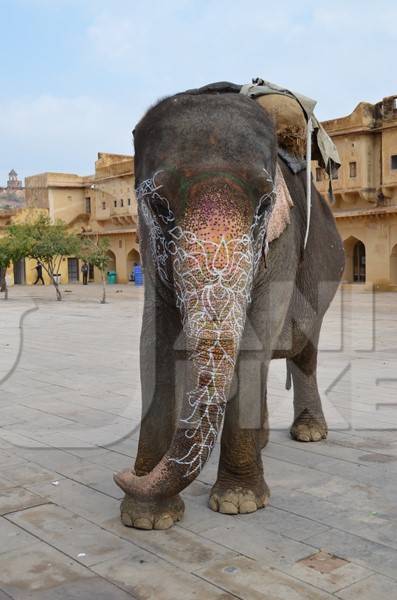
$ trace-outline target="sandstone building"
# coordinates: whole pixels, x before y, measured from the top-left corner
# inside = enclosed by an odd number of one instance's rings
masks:
[[[358,289],[374,288],[380,290],[397,289],[397,95],[385,98],[376,104],[361,102],[349,116],[322,122],[338,149],[342,164],[338,172],[333,175],[334,200],[332,207],[346,251],[346,267],[343,279],[346,284],[359,284]],[[61,218],[75,231],[85,235],[106,236],[110,241],[110,270],[117,271],[117,282],[127,282],[134,263],[140,262],[137,234],[137,209],[134,191],[134,165],[132,156],[98,153],[94,174],[89,176],[59,173],[45,173],[25,178],[27,212],[34,209],[47,211],[53,219]],[[78,282],[81,276],[79,260],[75,257],[68,257],[62,266],[61,283]],[[27,260],[13,267],[15,283],[32,283],[35,272]],[[326,173],[313,162],[314,181],[320,192],[327,198],[329,181]],[[23,212],[9,210],[0,214],[0,229],[16,218],[23,218]],[[18,187],[20,183],[15,172],[11,171],[8,184]],[[90,270],[90,280],[98,280],[98,274]]]
[[[134,188],[134,169],[132,156],[103,153],[99,153],[95,166],[95,174],[87,176],[65,173],[53,173],[47,172],[25,178],[26,198],[26,211],[4,214],[0,222],[4,226],[13,220],[25,218],[27,213],[37,210],[47,211],[53,220],[62,219],[75,232],[90,236],[106,236],[110,242],[109,254],[110,258],[109,270],[117,272],[117,282],[127,282],[134,264],[140,262],[139,250],[137,238],[137,209]],[[81,265],[78,257],[69,257],[64,260],[60,270],[61,283],[69,283],[78,282],[81,278]],[[33,283],[35,277],[34,262],[26,260],[14,266],[14,283]],[[99,281],[100,275],[94,269],[90,269],[89,278],[93,281]]]
[[[333,176],[333,186],[335,201],[332,207],[340,234],[344,242],[346,257],[345,282],[366,284],[377,289],[397,289],[397,96],[390,96],[375,104],[361,102],[350,115],[323,122],[324,127],[336,145],[342,162],[339,172]],[[319,190],[326,197],[329,184],[328,176],[315,164],[313,169],[314,179]]]

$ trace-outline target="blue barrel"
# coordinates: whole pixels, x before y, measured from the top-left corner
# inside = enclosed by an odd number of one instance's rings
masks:
[[[143,285],[143,273],[141,265],[135,265],[134,270],[134,282],[136,286],[140,286]]]
[[[107,278],[108,284],[116,284],[117,282],[117,273],[114,271],[109,271],[107,274]]]

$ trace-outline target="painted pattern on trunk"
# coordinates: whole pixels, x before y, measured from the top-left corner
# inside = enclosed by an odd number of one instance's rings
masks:
[[[159,173],[140,184],[136,191],[140,211],[149,231],[151,249],[159,277],[164,284],[174,289],[191,355],[195,384],[184,403],[179,426],[185,429],[186,451],[167,460],[183,466],[185,478],[199,473],[212,451],[224,416],[227,399],[236,363],[240,341],[244,330],[247,306],[250,302],[253,279],[263,250],[267,246],[266,235],[267,227],[275,200],[274,183],[265,169],[264,176],[271,190],[260,198],[250,224],[241,223],[239,227],[228,227],[227,216],[235,194],[235,185],[222,179],[203,186],[196,209],[178,225],[167,199],[161,193],[162,186],[156,183]],[[216,216],[211,215],[211,206],[217,206]],[[221,207],[224,197],[228,201]],[[238,212],[237,201],[234,208]]]

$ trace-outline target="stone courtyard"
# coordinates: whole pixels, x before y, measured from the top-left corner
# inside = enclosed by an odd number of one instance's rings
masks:
[[[183,494],[186,506],[185,518],[170,531],[146,531],[124,528],[119,519],[119,503],[122,493],[112,482],[112,472],[131,465],[136,452],[140,413],[140,394],[138,348],[143,290],[130,285],[110,287],[108,305],[99,305],[100,289],[96,285],[64,288],[64,302],[57,303],[52,288],[15,287],[11,289],[9,301],[0,300],[0,599],[72,600],[77,599],[225,600],[229,598],[279,600],[373,599],[390,600],[397,595],[397,326],[396,295],[363,293],[348,288],[338,294],[324,322],[319,361],[319,381],[330,431],[328,441],[303,445],[290,440],[287,432],[292,421],[292,391],[285,390],[285,362],[272,363],[269,385],[271,440],[264,452],[265,475],[272,492],[270,507],[250,515],[226,516],[207,509],[208,492],[216,476],[218,448],[199,478]]]

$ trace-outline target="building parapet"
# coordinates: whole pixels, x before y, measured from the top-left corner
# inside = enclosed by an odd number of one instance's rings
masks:
[[[59,188],[83,188],[94,182],[94,175],[86,176],[82,176],[69,173],[47,172],[31,176],[25,178],[25,188],[50,188],[54,187]]]
[[[130,176],[134,176],[134,163],[133,156],[127,155],[119,155],[104,153],[98,153],[98,159],[95,164],[95,181],[101,181],[115,177]]]
[[[383,100],[375,104],[367,102],[360,102],[352,112],[348,116],[323,121],[322,124],[326,130],[332,137],[355,133],[376,133],[377,130],[385,128],[392,127],[397,125],[397,94],[383,98]]]
[[[361,208],[346,210],[334,211],[334,218],[339,219],[352,217],[369,216],[382,216],[397,213],[397,205],[387,207],[363,209]]]

